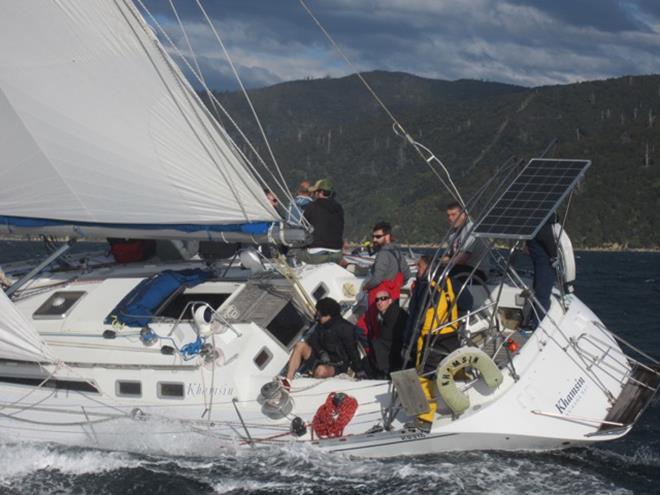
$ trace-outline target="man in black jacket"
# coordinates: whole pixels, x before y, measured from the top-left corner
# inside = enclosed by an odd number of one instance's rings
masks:
[[[301,254],[301,259],[306,262],[315,264],[329,262],[339,263],[343,257],[342,250],[343,245],[344,213],[343,208],[333,197],[333,185],[329,179],[323,179],[316,182],[309,190],[316,199],[304,209],[304,216],[313,228],[313,241]]]
[[[374,366],[378,378],[388,378],[390,372],[401,369],[402,361],[403,335],[408,315],[399,305],[399,301],[392,298],[390,293],[385,290],[378,290],[375,301],[378,312],[378,318],[380,325],[376,333],[372,335],[371,345],[373,350]]]
[[[292,380],[303,361],[311,361],[314,377],[319,378],[331,377],[347,371],[349,367],[354,371],[359,378],[367,377],[362,368],[358,347],[356,327],[340,316],[340,304],[333,299],[327,297],[319,300],[316,305],[318,322],[317,326],[306,342],[302,341],[296,344],[289,360],[287,372],[287,379]]]

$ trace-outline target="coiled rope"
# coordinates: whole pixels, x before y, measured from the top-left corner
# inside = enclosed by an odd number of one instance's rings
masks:
[[[312,422],[313,429],[319,438],[334,438],[343,436],[343,431],[352,419],[358,407],[358,403],[356,399],[343,393],[337,393],[333,392],[328,395],[325,402],[320,406],[315,415]]]

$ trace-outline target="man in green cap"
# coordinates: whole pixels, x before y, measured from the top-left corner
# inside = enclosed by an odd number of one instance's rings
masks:
[[[342,258],[344,219],[343,207],[333,198],[333,185],[330,179],[326,178],[318,181],[308,189],[316,199],[304,209],[304,216],[313,228],[313,241],[301,254],[300,258],[307,263],[316,264],[328,262],[340,262]]]

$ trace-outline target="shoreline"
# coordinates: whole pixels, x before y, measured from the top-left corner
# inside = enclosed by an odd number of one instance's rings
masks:
[[[630,248],[626,248],[621,246],[603,245],[605,246],[574,247],[574,252],[598,252],[643,253],[660,253],[660,246],[652,247]],[[400,248],[411,249],[436,249],[442,247],[438,244],[431,244],[433,243],[426,244],[420,243],[422,244],[399,244]],[[506,246],[495,246],[497,248],[505,250]]]
[[[574,246],[574,252],[605,252],[638,253],[660,253],[660,246],[633,248],[623,246],[616,244],[608,244],[601,246]],[[406,249],[436,249],[442,246],[440,244],[432,243],[412,243],[408,244],[399,244],[400,247]],[[25,242],[40,242],[43,240],[37,236],[33,239],[8,235],[0,235],[0,241]],[[83,239],[79,239],[77,243],[104,243],[107,239],[98,239],[87,238]],[[358,247],[362,244],[354,242],[347,242],[352,247]],[[56,238],[55,241],[60,242],[65,242],[69,238]],[[507,246],[495,246],[504,250]]]

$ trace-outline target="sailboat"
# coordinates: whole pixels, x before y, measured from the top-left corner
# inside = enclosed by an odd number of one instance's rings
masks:
[[[5,440],[47,442],[136,451],[207,455],[230,449],[294,444],[360,456],[382,457],[474,449],[555,449],[618,438],[629,432],[658,389],[657,361],[619,340],[570,290],[571,253],[564,239],[564,279],[554,286],[550,307],[532,334],[522,331],[519,317],[531,308],[530,278],[518,275],[504,257],[487,280],[476,283],[472,273],[457,290],[469,292],[474,302],[470,311],[453,319],[447,311],[427,333],[427,345],[449,325],[458,330],[461,345],[427,371],[425,358],[383,379],[358,379],[348,373],[325,379],[301,376],[288,383],[280,378],[292,348],[314,327],[314,303],[327,296],[337,300],[350,319],[361,290],[361,279],[336,264],[290,266],[280,258],[268,261],[248,248],[228,260],[192,258],[76,266],[61,271],[53,262],[67,251],[69,243],[32,268],[6,272],[12,283],[0,296],[0,431]],[[107,237],[303,245],[309,232],[287,226],[266,199],[255,168],[211,115],[131,1],[38,0],[29,2],[3,1],[0,22],[0,212],[3,232],[15,235],[39,234],[78,239]],[[510,169],[470,228],[486,242],[508,238],[514,247],[532,236],[573,189],[589,164],[582,161],[532,160],[517,170]],[[505,206],[519,215],[502,215],[500,208],[537,171],[554,171],[555,199],[538,207],[541,216],[531,219],[515,201]],[[432,281],[441,287],[452,266],[433,261]],[[506,221],[522,216],[524,232],[513,232]],[[439,313],[437,299],[429,292],[425,312]],[[555,171],[571,169],[568,179]],[[493,248],[486,255],[503,257]]]

